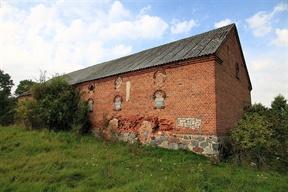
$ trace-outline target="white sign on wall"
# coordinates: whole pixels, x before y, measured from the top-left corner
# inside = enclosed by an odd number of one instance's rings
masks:
[[[177,118],[176,123],[177,127],[182,127],[195,129],[199,129],[201,125],[202,121],[201,123],[201,119],[190,117],[188,118]]]

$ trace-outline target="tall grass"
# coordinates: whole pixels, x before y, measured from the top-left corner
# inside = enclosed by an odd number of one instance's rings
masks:
[[[60,191],[103,191],[107,192],[112,191],[157,191],[173,191],[177,192],[190,191],[281,191],[288,191],[288,175],[270,171],[259,171],[223,163],[217,165],[213,165],[204,157],[185,151],[173,151],[157,148],[126,144],[124,143],[109,143],[104,141],[100,141],[91,136],[87,136],[79,137],[74,134],[66,132],[50,132],[46,130],[40,131],[29,131],[16,127],[0,127],[0,191],[41,191],[45,192]]]

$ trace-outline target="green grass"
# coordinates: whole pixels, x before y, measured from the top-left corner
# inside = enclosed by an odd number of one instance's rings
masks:
[[[251,192],[252,191],[284,191],[288,191],[288,175],[270,171],[265,172],[224,163],[217,165],[212,165],[206,158],[194,154],[190,152],[180,151],[172,151],[158,148],[148,147],[143,147],[121,143],[109,143],[97,140],[91,136],[78,137],[74,134],[61,132],[57,133],[45,131],[27,131],[23,129],[15,127],[0,127],[0,191],[12,192],[19,191],[35,192],[40,191],[46,192],[59,191],[103,191],[107,192],[112,191],[138,191],[168,191],[182,192],[187,191],[230,191],[234,192],[243,191]]]

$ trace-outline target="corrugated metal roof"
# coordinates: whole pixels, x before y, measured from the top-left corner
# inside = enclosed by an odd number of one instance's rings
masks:
[[[90,67],[69,73],[65,75],[67,79],[70,84],[75,84],[91,80],[98,79],[110,76],[119,74],[138,70],[170,63],[172,62],[194,58],[215,53],[226,37],[229,32],[235,24],[232,24],[227,26],[209,31],[201,34],[190,37],[173,42],[149,49],[130,55],[109,61],[102,63],[94,65]]]

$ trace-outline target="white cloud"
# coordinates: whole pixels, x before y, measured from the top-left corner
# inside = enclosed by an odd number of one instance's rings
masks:
[[[253,89],[251,93],[252,95],[252,103],[259,102],[266,105],[266,106],[270,106],[271,102],[276,95],[280,94],[284,95],[287,99],[288,95],[288,84],[287,86],[288,78],[287,74],[288,68],[288,55],[283,54],[279,54],[279,50],[272,50],[264,53],[254,54],[246,57],[246,62],[248,66]]]
[[[273,12],[276,13],[284,11],[287,11],[288,9],[288,4],[286,3],[280,3],[278,4],[274,7]]]
[[[140,17],[133,21],[128,21],[126,20],[109,24],[106,28],[102,29],[99,33],[99,38],[104,39],[137,39],[141,38],[146,39],[153,39],[161,37],[165,32],[168,27],[168,24],[162,19],[160,17],[147,15],[141,15]]]
[[[221,20],[217,22],[214,24],[214,28],[219,28],[230,24],[234,22],[230,19],[226,18],[226,19]]]
[[[288,29],[277,29],[275,30],[276,38],[273,42],[275,45],[282,46],[288,46]]]
[[[272,29],[271,24],[270,26],[270,21],[272,17],[272,15],[265,12],[258,12],[253,16],[247,19],[246,21],[247,21],[249,26],[252,30],[254,35],[257,36],[263,36],[270,32]]]
[[[256,13],[256,14],[246,20],[246,21],[248,24],[248,25],[253,32],[254,35],[258,37],[263,36],[264,36],[267,34],[272,31],[272,25],[271,27],[272,18],[278,13],[288,10],[288,4],[283,3],[279,3],[281,4],[276,5],[272,11],[270,12],[261,11]]]
[[[251,59],[252,60],[248,63],[251,65],[251,70],[255,73],[267,70],[270,66],[271,67],[272,62],[270,58],[268,60],[267,57],[265,59],[261,58],[256,58],[258,57]]]
[[[117,1],[115,1],[112,5],[110,10],[108,14],[110,19],[113,20],[120,20],[124,18],[128,18],[130,15],[130,11],[125,8],[124,7],[121,2]]]
[[[0,16],[0,68],[11,75],[16,84],[23,79],[37,78],[39,74],[39,70],[47,70],[49,76],[58,73],[65,73],[98,63],[105,60],[126,55],[132,52],[131,41],[139,40],[154,39],[162,37],[168,29],[168,24],[160,17],[145,13],[150,7],[135,14],[136,16],[129,10],[119,1],[111,2],[105,0],[101,1],[101,7],[98,2],[92,6],[93,2],[88,1],[89,6],[80,6],[75,2],[71,2],[71,4],[61,0],[53,3],[45,4],[34,4],[30,9],[23,9],[13,6],[5,1],[1,3]]]
[[[131,54],[132,48],[131,46],[127,46],[120,44],[121,45],[117,45],[112,48],[111,53],[114,57],[118,57],[129,54],[130,52]]]
[[[141,38],[157,38],[161,37],[168,27],[168,24],[163,20],[159,17],[146,15],[143,15],[139,20],[134,23],[136,27],[137,32],[139,32]]]
[[[198,25],[197,24],[195,20],[191,19],[192,20],[186,20],[182,21],[174,20],[172,23],[171,29],[170,29],[172,33],[172,34],[176,34],[187,33],[194,27]]]

